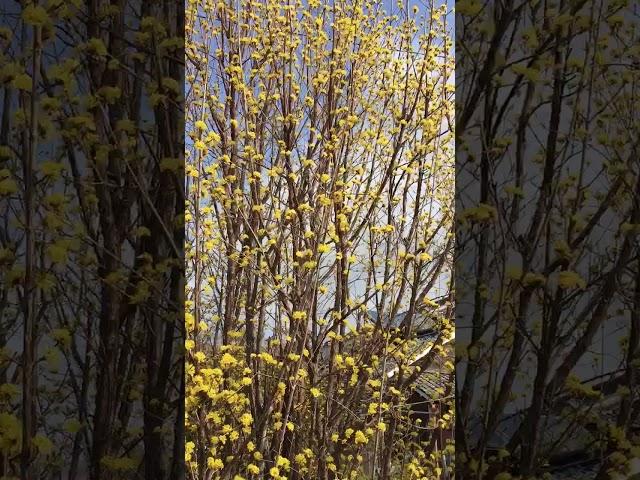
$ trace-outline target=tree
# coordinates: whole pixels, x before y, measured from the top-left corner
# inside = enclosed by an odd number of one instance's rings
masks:
[[[399,6],[387,13],[382,2],[338,1],[291,2],[243,0],[236,2],[190,1],[187,5],[187,242],[187,459],[190,478],[433,478],[447,475],[439,461],[453,450],[452,443],[430,452],[418,435],[428,426],[416,424],[406,403],[418,374],[446,356],[443,344],[454,335],[450,316],[437,311],[436,296],[452,301],[448,280],[453,244],[452,83],[453,63],[447,7],[433,3]],[[416,363],[415,325],[427,316],[438,334],[428,354]],[[438,420],[446,427],[452,420],[449,413]],[[450,361],[440,375],[450,375],[453,366]],[[395,327],[389,319],[403,318]]]
[[[457,92],[457,172],[459,180],[456,207],[460,220],[456,248],[457,325],[464,336],[457,337],[456,442],[461,454],[457,456],[461,478],[509,478],[509,474],[531,476],[543,474],[545,465],[569,442],[588,436],[581,448],[605,459],[598,478],[609,478],[613,469],[623,474],[637,444],[629,428],[637,415],[638,215],[639,196],[638,147],[637,84],[637,16],[620,1],[561,1],[554,2],[458,3],[459,22],[457,31],[459,88]],[[602,381],[615,380],[621,384],[615,400],[615,426],[601,422],[607,403],[602,390],[594,390],[588,379],[600,375]],[[510,417],[514,427],[506,428],[501,422]],[[500,443],[495,440],[498,431],[505,437]]]
[[[0,110],[0,340],[2,351],[0,369],[0,477],[5,478],[130,478],[135,474],[151,479],[178,478],[183,441],[181,401],[183,324],[183,226],[177,219],[183,214],[184,198],[181,167],[183,146],[181,6],[166,2],[70,1],[2,2],[0,86],[3,100]]]

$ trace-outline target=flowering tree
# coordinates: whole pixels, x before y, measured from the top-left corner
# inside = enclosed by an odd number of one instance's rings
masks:
[[[186,22],[187,198],[187,326],[186,459],[190,479],[230,478],[436,478],[447,475],[441,459],[452,452],[453,444],[433,445],[433,427],[449,428],[453,415],[452,406],[429,425],[416,419],[407,402],[420,373],[439,365],[438,377],[451,378],[446,345],[453,335],[448,275],[451,265],[454,178],[452,169],[453,63],[447,6],[430,3],[399,5],[389,12],[380,1],[295,2],[251,0],[220,2],[194,0],[187,3]],[[415,330],[426,321],[436,336],[420,351]],[[449,404],[444,388],[433,399]]]
[[[178,478],[181,462],[171,460],[181,457],[183,415],[181,411],[183,296],[184,292],[182,252],[184,195],[181,171],[183,144],[181,7],[160,2],[68,1],[1,2],[0,12],[0,256],[0,475],[3,479],[104,478]]]
[[[598,478],[613,478],[614,472],[625,476],[630,459],[639,455],[631,427],[637,418],[638,312],[638,241],[640,176],[638,158],[638,14],[625,1],[487,2],[472,0],[458,2],[457,43],[467,53],[459,56],[457,101],[457,212],[460,217],[456,268],[457,324],[464,336],[457,336],[457,461],[463,478],[511,478],[511,475],[539,476],[558,453],[574,449],[602,460]]]

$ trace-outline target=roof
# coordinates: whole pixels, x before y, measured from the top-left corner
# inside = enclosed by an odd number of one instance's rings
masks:
[[[447,388],[451,382],[451,374],[443,372],[442,358],[438,358],[435,362],[422,372],[417,378],[415,382],[416,393],[427,400],[432,400],[441,398],[447,393]],[[431,329],[426,329],[417,333],[416,340],[416,345],[411,355],[413,358],[412,364],[414,365],[431,350],[433,343],[438,337],[438,332]],[[389,378],[396,374],[397,367],[393,367],[386,372]]]
[[[564,465],[549,471],[552,480],[594,480],[596,477],[602,464],[599,459],[594,459],[568,465]],[[626,474],[614,474],[613,478],[617,480],[640,480],[640,465],[637,459],[632,459],[629,466],[629,469]]]
[[[555,415],[544,418],[543,437],[542,443],[548,448],[553,447],[553,452],[549,460],[551,464],[546,470],[551,476],[551,480],[591,480],[595,479],[601,465],[601,460],[597,457],[599,453],[591,448],[598,439],[596,423],[615,425],[617,419],[620,397],[616,394],[604,395],[597,403],[589,405],[581,404],[579,400],[565,400],[565,406],[570,406],[574,412],[582,412],[584,416],[581,422],[577,422],[571,417]],[[489,442],[491,449],[503,448],[522,423],[522,411],[500,419],[495,433],[491,438]],[[630,427],[634,430],[640,429],[640,419],[636,419]],[[479,424],[474,424],[474,432],[478,434]]]
[[[436,400],[445,396],[447,389],[451,382],[450,374],[444,374],[438,371],[427,370],[419,376],[415,383],[416,391],[422,397],[429,400]]]
[[[454,355],[452,349],[449,357],[444,359],[440,356],[435,357],[434,362],[419,375],[414,384],[416,393],[426,400],[438,400],[444,397],[451,386],[453,374],[448,371],[444,371],[444,364],[445,360],[453,361]],[[431,315],[426,315],[420,312],[416,312],[412,320],[412,329],[415,334],[415,343],[409,357],[414,365],[423,357],[428,354],[440,334],[437,328],[436,316],[447,306],[445,305]],[[384,368],[388,378],[393,377],[399,368],[392,359],[388,358]],[[403,312],[395,316],[393,320],[386,327],[391,327],[390,330],[400,327],[407,313]],[[328,341],[321,346],[321,355],[328,358],[330,345]],[[376,311],[368,311],[368,315],[370,319],[376,320]],[[452,340],[447,338],[443,343],[448,344]],[[349,344],[349,335],[344,343]]]
[[[556,468],[549,472],[552,480],[591,480],[595,479],[600,467],[600,462],[597,460],[590,460],[568,465],[559,466]]]

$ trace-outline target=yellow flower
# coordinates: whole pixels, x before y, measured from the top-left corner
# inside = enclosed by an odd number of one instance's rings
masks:
[[[310,392],[314,398],[320,397],[321,393],[319,389],[314,387],[310,389]]]
[[[580,275],[575,272],[571,271],[563,271],[559,273],[558,280],[559,286],[564,289],[578,288],[582,289],[586,289],[586,283],[584,279]]]
[[[37,434],[32,440],[33,443],[36,447],[39,453],[46,455],[50,454],[53,450],[54,446],[51,440],[45,436],[41,434]]]
[[[228,353],[224,353],[221,358],[220,361],[220,367],[223,369],[228,369],[234,366],[238,363],[236,359],[231,355]]]
[[[51,331],[51,337],[65,347],[68,347],[71,343],[71,336],[69,330],[60,328],[61,329],[55,329]]]
[[[273,365],[276,365],[278,362],[274,359],[272,355],[266,352],[262,352],[259,356],[261,359],[265,361],[265,363]]]
[[[17,192],[18,188],[17,184],[13,179],[9,178],[4,179],[0,180],[0,195],[9,195]]]
[[[30,91],[32,87],[32,78],[28,74],[24,73],[20,73],[12,80],[11,85],[13,88],[21,90]]]
[[[121,97],[121,89],[117,87],[109,86],[104,86],[99,89],[97,94],[101,97],[109,104],[113,104],[115,101]]]
[[[21,427],[20,420],[14,415],[7,413],[0,413],[0,451],[9,453],[14,449],[19,446],[21,437]]]
[[[271,477],[276,478],[278,478],[280,474],[280,471],[278,467],[271,467],[269,471]]]
[[[479,203],[477,207],[468,208],[468,209],[462,212],[462,219],[465,220],[470,219],[479,222],[485,222],[493,220],[497,214],[497,210],[493,206],[483,203]]]
[[[22,18],[25,23],[29,25],[36,26],[41,26],[45,24],[50,21],[50,19],[44,7],[31,4],[24,8],[22,14]]]
[[[246,427],[251,425],[253,421],[253,418],[251,414],[249,413],[244,413],[240,418],[240,423],[244,426]]]
[[[62,241],[57,241],[47,247],[47,253],[52,262],[58,264],[63,264],[67,262],[68,258],[68,246],[66,242]]]
[[[419,257],[421,261],[427,262],[431,260],[432,260],[432,256],[429,254],[425,252],[422,252]]]
[[[199,363],[203,363],[206,359],[206,354],[203,352],[196,352],[194,355],[195,360]]]
[[[224,464],[222,460],[218,458],[207,457],[207,466],[214,471],[221,470],[224,468]]]
[[[142,226],[141,226],[136,229],[136,236],[141,237],[147,237],[151,236],[151,232],[148,227]]]
[[[9,159],[13,157],[13,152],[11,148],[5,145],[0,145],[0,159]],[[4,177],[10,173],[7,169],[3,169],[1,170],[0,171],[0,176]],[[0,76],[2,72],[3,71],[0,71]]]
[[[195,445],[194,442],[187,442],[185,445],[185,461],[188,462],[190,461],[192,457],[193,451],[195,449]]]
[[[364,433],[365,432],[363,432],[359,430],[357,431],[356,431],[354,440],[356,444],[364,444],[368,443],[368,439]]]
[[[318,252],[321,253],[327,253],[330,249],[331,245],[326,243],[325,243],[318,245]]]
[[[293,319],[295,320],[299,320],[306,319],[307,315],[306,312],[302,311],[294,311],[293,314]]]
[[[496,474],[495,480],[511,480],[512,478],[511,474],[510,474],[507,472],[502,472],[497,475]]]
[[[87,50],[92,53],[98,56],[106,56],[108,52],[106,47],[101,39],[97,38],[91,38],[87,43]]]
[[[0,398],[4,398],[11,399],[20,395],[20,387],[12,383],[3,383],[0,387]]]
[[[522,279],[523,285],[528,286],[541,286],[545,284],[546,279],[544,275],[531,272],[527,272]]]
[[[9,383],[4,384],[0,385],[0,399],[6,399],[10,400],[14,397],[18,397],[20,393],[20,389],[17,385]]]
[[[515,73],[523,76],[532,82],[537,82],[540,78],[540,71],[536,69],[531,67],[527,67],[523,65],[512,65],[512,69]]]
[[[65,431],[73,434],[77,433],[82,427],[82,423],[78,420],[74,418],[70,419],[69,419],[64,422],[63,427]]]
[[[260,473],[260,468],[254,464],[249,464],[247,467],[247,471],[251,474],[256,475]]]

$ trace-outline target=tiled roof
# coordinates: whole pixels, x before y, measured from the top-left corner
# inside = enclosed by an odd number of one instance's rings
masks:
[[[448,374],[437,371],[427,370],[419,376],[415,383],[416,391],[417,393],[426,399],[431,400],[442,398],[446,393],[447,385],[451,382]]]
[[[589,461],[558,467],[550,472],[552,480],[594,480],[600,467],[600,462],[596,461]]]
[[[599,459],[593,457],[589,446],[598,439],[594,435],[597,430],[590,425],[577,423],[569,417],[559,416],[544,419],[547,426],[543,431],[544,438],[542,441],[543,445],[556,445],[552,460],[552,466],[547,470],[553,480],[594,480],[597,474],[601,464]],[[614,425],[617,419],[619,400],[618,395],[611,395],[589,410],[589,415],[595,422]],[[489,442],[492,448],[503,448],[522,422],[521,414],[514,414],[501,420],[495,434]],[[640,428],[640,420],[632,423],[632,428]],[[581,409],[580,405],[572,405],[577,411]],[[624,477],[639,480],[635,477]]]
[[[415,382],[416,393],[426,400],[436,400],[445,396],[447,385],[451,383],[451,375],[444,370],[442,357],[436,356],[433,363],[419,375]],[[428,353],[439,334],[435,327],[434,318],[417,312],[412,321],[412,330],[416,333],[415,342],[412,349],[408,354],[415,364]],[[388,358],[384,370],[389,379],[397,373],[397,365],[393,359]],[[407,312],[396,315],[393,321],[388,323],[393,327],[400,327]],[[321,355],[327,358],[329,354],[329,343],[325,343],[321,351]],[[375,319],[375,311],[368,312],[370,318]],[[344,345],[349,345],[350,337],[346,338]],[[449,360],[453,362],[453,351]]]
[[[451,381],[451,376],[445,372],[442,364],[443,360],[441,357],[436,357],[433,364],[423,371],[417,378],[414,385],[418,394],[426,400],[432,400],[441,398],[446,394],[447,386]],[[416,343],[410,355],[414,359],[413,364],[418,363],[423,356],[427,355],[432,346],[434,341],[438,338],[438,332],[427,329],[420,332],[416,338]],[[392,377],[395,373],[397,368],[393,365],[388,365],[387,376]]]

